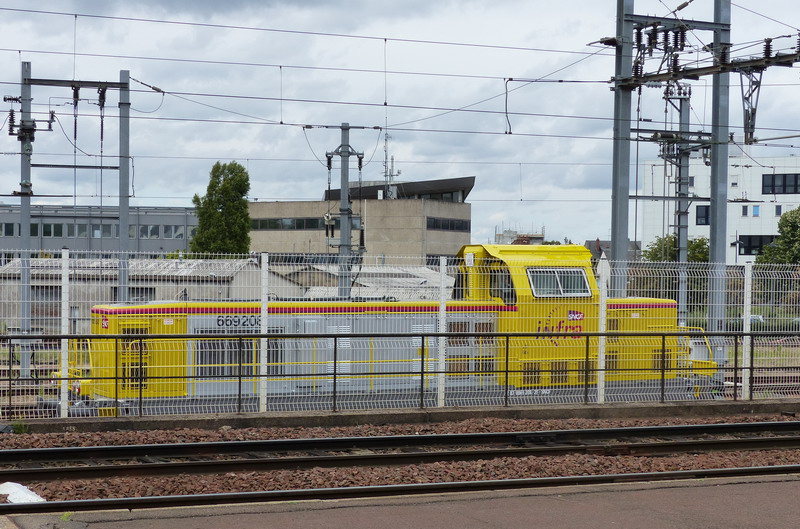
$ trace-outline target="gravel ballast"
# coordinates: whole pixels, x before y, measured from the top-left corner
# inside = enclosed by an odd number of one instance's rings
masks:
[[[99,498],[202,494],[226,492],[278,490],[460,481],[666,471],[751,466],[800,464],[800,451],[770,451],[722,452],[706,454],[685,454],[668,457],[614,456],[580,454],[554,457],[502,458],[478,461],[433,463],[398,467],[321,468],[299,471],[255,472],[139,478],[127,478],[29,483],[29,488],[49,501]],[[4,449],[74,446],[117,445],[239,440],[282,439],[360,436],[407,435],[512,431],[531,431],[619,427],[794,420],[795,417],[776,414],[685,418],[621,419],[608,420],[588,419],[500,419],[486,418],[428,424],[367,425],[323,428],[238,428],[224,427],[214,430],[190,429],[77,433],[8,434],[1,437]]]

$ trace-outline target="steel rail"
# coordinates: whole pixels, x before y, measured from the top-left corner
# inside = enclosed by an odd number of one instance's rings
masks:
[[[589,475],[575,476],[437,483],[285,490],[210,494],[81,500],[9,504],[0,504],[0,515],[19,514],[78,512],[125,509],[130,510],[190,506],[203,506],[265,502],[277,502],[311,500],[333,500],[353,498],[371,498],[407,495],[454,493],[461,492],[512,490],[518,489],[675,480],[742,477],[800,474],[800,465],[782,465],[778,466],[705,469],[642,473]]]
[[[773,422],[733,423],[637,427],[506,432],[362,437],[228,441],[107,446],[39,448],[0,450],[0,465],[6,465],[37,461],[65,461],[129,459],[137,457],[188,457],[198,455],[244,453],[328,450],[379,449],[412,447],[456,446],[460,445],[493,444],[547,445],[555,443],[586,442],[625,437],[645,437],[701,435],[718,435],[744,433],[781,432],[800,432],[800,421],[779,421]]]

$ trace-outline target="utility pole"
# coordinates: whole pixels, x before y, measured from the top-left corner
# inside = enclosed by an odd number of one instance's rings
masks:
[[[20,284],[20,328],[23,335],[31,331],[31,224],[31,198],[32,194],[31,168],[82,169],[101,169],[120,170],[120,249],[124,258],[124,265],[121,259],[118,292],[121,301],[127,300],[127,255],[129,235],[128,228],[129,106],[129,84],[127,71],[120,71],[120,83],[111,82],[47,79],[36,79],[31,76],[31,62],[23,62],[21,66],[21,86],[19,99],[5,96],[4,101],[20,102],[20,124],[15,123],[13,109],[9,118],[9,135],[16,136],[20,144],[21,165],[20,170]],[[120,166],[32,163],[32,157],[36,130],[52,130],[54,111],[50,116],[48,129],[36,129],[36,121],[31,118],[32,86],[71,87],[76,105],[79,92],[82,88],[93,88],[104,94],[108,88],[120,89]],[[20,365],[22,378],[30,378],[31,348],[24,340],[21,346]]]
[[[727,207],[729,119],[729,81],[730,75],[727,70],[722,69],[712,74],[712,119],[710,218],[709,260],[712,266],[709,282],[708,311],[708,332],[723,332],[727,329],[725,320],[727,280],[725,267],[727,248]],[[730,62],[730,30],[731,8],[730,0],[714,0],[714,22],[723,26],[719,30],[714,32],[714,65],[723,65]],[[726,348],[722,337],[712,337],[713,359],[719,367],[727,364]],[[716,376],[721,384],[724,375],[720,370]]]
[[[684,327],[687,323],[688,315],[687,267],[688,259],[688,241],[689,177],[690,153],[692,149],[687,145],[679,144],[677,155],[678,174],[677,179],[677,192],[678,198],[676,216],[676,226],[678,250],[679,275],[678,296],[678,324]],[[690,90],[687,86],[685,91],[681,91],[678,85],[678,93],[675,97],[679,98],[679,129],[682,136],[688,136],[690,125]]]
[[[118,281],[118,302],[127,302],[129,298],[128,280],[129,276],[129,201],[130,139],[130,90],[129,71],[121,69],[119,88],[119,163],[119,257],[120,261]]]
[[[31,75],[31,62],[23,62],[21,73],[21,119],[17,134],[20,145],[21,160],[20,197],[20,299],[20,329],[22,334],[29,334],[31,330],[31,217],[31,197],[32,193],[31,174],[31,160],[36,124],[31,118],[31,87],[28,82]],[[28,340],[23,340],[20,346],[20,379],[30,378],[32,353]]]
[[[341,144],[335,151],[325,154],[330,158],[335,155],[339,155],[341,164],[340,175],[340,205],[339,209],[340,227],[340,241],[338,247],[339,261],[338,296],[345,299],[350,297],[352,277],[351,268],[353,263],[352,236],[352,222],[353,218],[349,184],[349,157],[353,155],[357,156],[359,171],[362,167],[364,154],[354,151],[350,145],[349,133],[352,128],[360,129],[365,127],[352,127],[347,123],[342,123],[340,127],[341,131]]]
[[[611,265],[616,268],[611,275],[610,293],[612,297],[624,297],[626,292],[627,278],[627,269],[623,268],[628,258],[629,243],[628,236],[628,227],[630,184],[630,146],[632,87],[624,84],[623,80],[632,77],[633,45],[633,24],[628,15],[633,13],[634,0],[617,0],[617,16],[616,37],[613,42],[616,48],[614,84],[614,98],[612,194],[611,245]]]
[[[708,144],[711,148],[712,180],[710,216],[711,231],[710,242],[710,261],[725,262],[727,245],[726,227],[728,146],[729,138],[729,72],[739,72],[751,78],[749,91],[744,92],[746,137],[751,138],[754,130],[760,75],[755,79],[753,72],[760,72],[771,66],[791,66],[800,60],[800,43],[794,52],[773,54],[770,38],[765,40],[763,57],[732,60],[730,56],[730,0],[714,0],[714,22],[635,15],[633,11],[633,0],[617,0],[617,33],[614,38],[602,39],[601,43],[615,46],[617,51],[617,63],[613,80],[615,95],[615,120],[612,195],[612,256],[614,260],[626,258],[628,209],[624,204],[629,198],[630,134],[625,135],[625,126],[620,120],[630,121],[630,91],[666,81],[695,80],[708,75],[713,76],[712,129]],[[713,44],[708,47],[712,54],[713,65],[698,67],[682,67],[679,63],[679,52],[684,48],[686,34],[688,32],[713,31]],[[657,72],[645,72],[645,60],[658,51],[662,52]],[[689,4],[684,3],[677,11]]]
[[[619,120],[630,121],[630,92],[650,84],[712,76],[712,126],[710,142],[711,157],[710,230],[710,261],[714,263],[709,288],[708,331],[725,331],[725,293],[726,287],[725,266],[727,246],[727,197],[729,125],[729,72],[742,72],[751,76],[751,89],[743,94],[745,98],[745,130],[747,139],[753,137],[760,76],[756,80],[752,72],[761,72],[769,66],[791,66],[800,61],[800,46],[792,53],[772,54],[771,40],[766,38],[763,57],[732,60],[730,56],[731,0],[714,0],[714,22],[634,15],[633,0],[617,0],[617,32],[614,38],[601,39],[601,43],[616,46],[617,61],[614,79],[615,102],[614,147],[612,183],[612,256],[615,260],[623,258],[627,249],[628,209],[625,204],[629,198],[630,131]],[[713,31],[713,44],[704,48],[712,53],[713,63],[709,66],[688,68],[680,65],[679,61],[688,31],[694,32]],[[645,72],[645,61],[656,51],[662,51],[657,72]],[[720,366],[726,363],[725,348],[720,344],[713,344],[714,359]],[[612,291],[618,296],[623,290],[625,276],[618,273],[617,281],[612,283]],[[690,4],[685,2],[674,11],[679,11]]]

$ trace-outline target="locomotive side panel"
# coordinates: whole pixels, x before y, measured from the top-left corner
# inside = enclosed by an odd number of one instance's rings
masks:
[[[123,334],[125,338],[93,340],[90,350],[90,376],[81,395],[99,400],[165,402],[177,409],[175,402],[214,403],[246,400],[254,407],[262,390],[270,397],[329,399],[335,382],[338,393],[362,404],[400,402],[422,389],[428,399],[442,389],[453,403],[479,403],[484,396],[498,396],[511,387],[511,396],[569,394],[597,383],[599,338],[579,336],[599,330],[600,296],[587,251],[580,247],[542,247],[471,245],[464,248],[452,300],[447,302],[444,330],[454,335],[440,339],[426,335],[439,330],[440,305],[432,301],[270,301],[265,323],[258,303],[229,301],[205,302],[195,301],[96,306],[92,310],[92,331],[94,335]],[[685,341],[677,337],[609,336],[605,353],[606,381],[629,393],[663,378],[675,379],[694,376]],[[673,332],[678,329],[675,301],[643,298],[608,300],[606,330],[621,333]],[[153,339],[151,335],[189,334],[208,336],[195,339]],[[265,327],[268,334],[303,334],[292,338],[255,338]],[[544,336],[491,337],[491,333],[548,334]],[[390,333],[412,334],[408,336],[374,337]],[[705,375],[715,367],[705,361]]]

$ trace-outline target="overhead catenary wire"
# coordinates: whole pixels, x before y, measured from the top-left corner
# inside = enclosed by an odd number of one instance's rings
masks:
[[[489,80],[503,80],[503,76],[493,75],[397,70],[381,70],[362,68],[297,65],[291,65],[275,63],[241,62],[226,60],[198,59],[133,55],[90,53],[77,53],[78,57],[94,58],[151,61],[172,62],[191,64],[200,64],[220,66],[249,67],[319,71],[323,72],[328,71],[332,72],[353,73],[381,74],[404,76],[411,76]],[[6,52],[51,55],[73,55],[68,52],[56,50],[44,50],[9,48],[0,48],[0,52]],[[582,83],[607,83],[607,80],[563,80],[559,82]],[[588,55],[603,55],[596,53],[592,53]]]
[[[567,50],[557,50],[544,48],[462,42],[422,39],[400,38],[370,35],[359,35],[338,33],[249,26],[184,21],[104,15],[87,13],[73,13],[58,11],[0,7],[0,11],[66,16],[73,17],[78,16],[87,18],[169,25],[187,26],[205,28],[277,33],[359,40],[387,40],[391,42],[414,44],[427,44],[432,45],[522,51],[579,54],[589,54],[585,52],[578,52]]]
[[[787,22],[770,17],[752,9],[743,6],[735,2],[731,2],[731,5],[737,8],[741,9],[750,13],[764,18],[771,21],[785,26],[793,29],[800,32],[800,27],[789,24]]]
[[[447,132],[447,130],[431,129],[409,129],[414,132]],[[460,134],[484,134],[484,131],[467,131],[463,130],[457,132]],[[597,118],[576,116],[576,119],[601,119],[612,120],[612,118],[598,117]],[[580,136],[568,136],[563,137],[572,137],[575,139],[584,139]],[[163,103],[165,95],[162,92],[161,97]],[[260,120],[265,118],[254,118],[251,116],[247,116],[247,117]],[[219,108],[220,111],[227,112],[229,110]],[[470,109],[470,111],[483,112],[476,109]],[[295,123],[296,126],[302,126],[302,123]],[[280,101],[283,102],[284,100],[281,93]],[[200,102],[190,101],[193,103],[204,104]],[[238,123],[247,124],[247,122],[241,121]],[[237,123],[236,121],[231,120],[230,123]],[[457,109],[447,109],[453,111],[457,111]],[[781,130],[794,130],[792,129],[778,129]],[[513,115],[525,115],[523,114],[510,114]],[[210,105],[211,108],[216,108],[212,105]],[[582,81],[573,81],[577,83]],[[304,135],[306,129],[304,127]],[[593,140],[597,138],[589,138]]]

